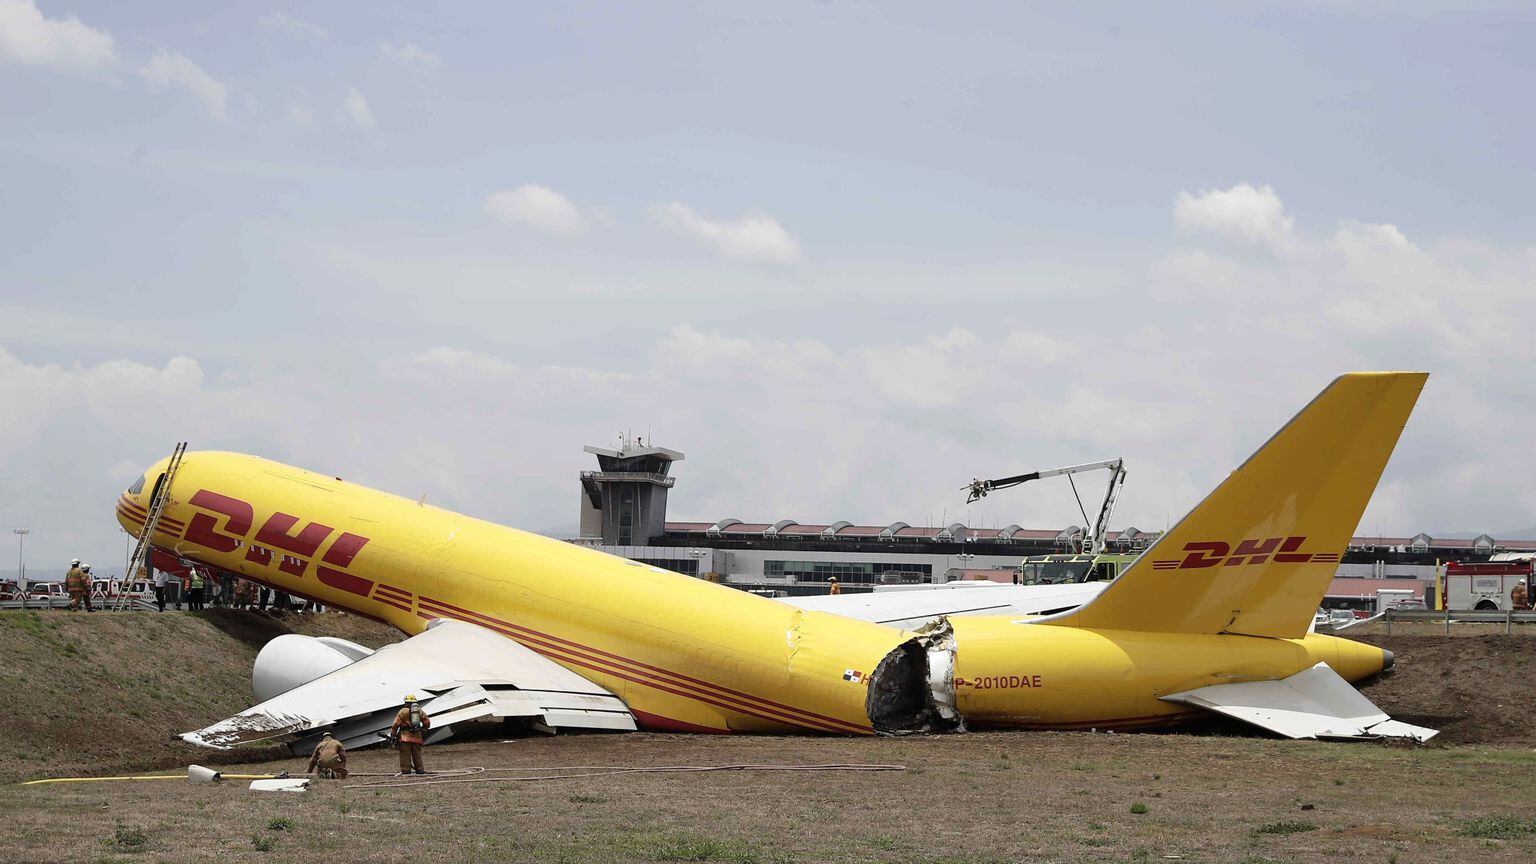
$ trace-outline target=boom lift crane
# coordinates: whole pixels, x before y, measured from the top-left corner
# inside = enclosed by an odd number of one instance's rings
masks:
[[[1092,470],[1109,469],[1111,473],[1104,500],[1090,539],[1090,548],[1084,551],[1094,555],[1101,554],[1105,549],[1108,524],[1126,475],[1121,457],[1115,459],[1050,469],[991,480],[975,479],[965,488],[968,492],[967,503],[981,499],[991,492],[1020,485],[1028,481],[1063,475],[1067,476],[1086,524],[1088,517],[1071,475]]]

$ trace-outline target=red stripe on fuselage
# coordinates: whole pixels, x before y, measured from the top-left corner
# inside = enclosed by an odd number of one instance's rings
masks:
[[[730,734],[730,730],[704,726],[674,719],[651,713],[630,709],[630,712],[640,726],[648,731],[675,732],[706,734]]]
[[[142,531],[144,524],[144,519],[120,508],[117,513],[127,521],[137,526]],[[179,536],[180,530],[179,526],[171,526],[169,527],[164,524],[157,524],[156,528],[157,532],[166,534],[173,537]]]
[[[147,518],[149,512],[125,496],[120,496],[117,503],[120,509],[126,510],[128,515],[142,524]],[[183,528],[185,523],[172,517],[162,514],[160,521],[179,531]]]
[[[375,595],[374,599],[379,602],[406,612],[412,612],[411,608],[407,605],[391,599],[379,595]]]
[[[657,667],[477,613],[424,597],[421,601],[423,610],[432,607],[441,614],[493,629],[545,654],[559,654],[565,660],[637,683],[764,719],[836,733],[867,733],[869,729],[840,719],[827,717],[694,679]]]
[[[864,732],[866,728],[835,718],[821,715],[759,697],[628,658],[548,634],[497,619],[424,596],[421,600],[458,612],[479,617],[506,626],[525,631],[534,636],[549,639],[627,663],[640,668],[676,678],[683,684],[713,689],[727,695],[755,701],[771,707],[801,714],[807,717],[830,723],[845,725]]]

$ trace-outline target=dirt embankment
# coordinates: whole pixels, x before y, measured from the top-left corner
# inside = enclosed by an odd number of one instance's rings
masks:
[[[1363,688],[1367,696],[1396,719],[1440,729],[1439,744],[1536,744],[1536,721],[1531,696],[1536,690],[1536,635],[1443,636],[1393,634],[1350,637],[1391,650],[1395,656],[1395,670]]]
[[[174,736],[238,712],[251,704],[250,675],[255,653],[270,639],[288,632],[340,636],[374,647],[401,638],[393,629],[359,618],[336,614],[274,616],[262,613],[215,610],[203,613],[125,614],[46,612],[0,612],[0,686],[8,720],[7,746],[0,749],[0,782],[43,776],[115,773],[180,767],[193,759],[210,764],[285,756],[279,747],[228,754],[190,748]],[[1536,668],[1536,636],[1484,636],[1370,635],[1356,638],[1394,651],[1397,670],[1364,688],[1367,696],[1396,718],[1442,730],[1438,744],[1536,744],[1529,700]],[[1244,727],[1225,727],[1239,734],[1252,734]]]
[[[275,616],[263,613],[214,610],[201,613],[122,613],[0,612],[0,687],[7,719],[6,747],[0,748],[0,782],[32,777],[123,772],[186,764],[189,748],[173,736],[243,710],[251,704],[250,675],[255,655],[268,640],[288,632],[339,636],[373,647],[400,638],[391,628],[359,618],[337,614]],[[198,759],[217,762],[220,754],[203,750]]]

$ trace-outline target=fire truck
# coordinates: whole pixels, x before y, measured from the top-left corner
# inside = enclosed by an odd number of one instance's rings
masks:
[[[1511,593],[1518,582],[1524,580],[1527,588],[1527,602],[1525,608],[1530,608],[1530,591],[1536,571],[1533,556],[1527,555],[1498,560],[1506,557],[1501,555],[1488,562],[1450,562],[1445,565],[1441,587],[1441,607],[1453,610],[1508,610],[1512,608]]]

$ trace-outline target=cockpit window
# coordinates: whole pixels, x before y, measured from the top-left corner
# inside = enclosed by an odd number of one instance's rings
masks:
[[[128,495],[138,495],[141,493],[147,478],[147,475],[141,475],[127,490]]]

